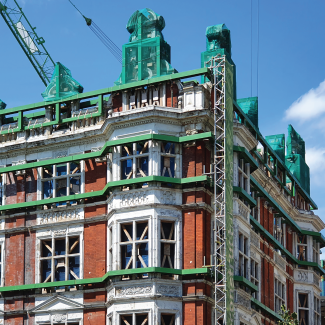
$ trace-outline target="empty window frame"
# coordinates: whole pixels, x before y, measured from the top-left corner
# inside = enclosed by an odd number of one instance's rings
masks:
[[[238,156],[238,186],[242,188],[247,192],[250,193],[250,183],[249,185],[250,179],[250,165],[249,163],[245,163],[244,159],[240,159]]]
[[[160,227],[161,233],[161,267],[170,268],[176,268],[175,265],[175,251],[176,247],[175,232],[175,222],[171,221],[161,221]]]
[[[285,225],[281,217],[276,217],[278,218],[274,218],[273,236],[284,246],[285,244]]]
[[[120,315],[120,325],[147,325],[149,324],[148,317],[149,317],[148,313],[130,313],[128,314]]]
[[[161,325],[175,325],[175,314],[162,313],[161,316]]]
[[[284,283],[275,278],[274,280],[275,302],[275,310],[276,312],[280,312],[281,310],[281,306],[284,305],[285,305],[285,289],[286,287]]]
[[[145,268],[149,266],[149,227],[148,220],[143,221],[135,221],[128,223],[124,223],[120,224],[120,231],[121,235],[120,246],[120,265],[121,269],[141,268]]]
[[[81,169],[80,162],[71,162],[58,165],[54,165],[43,167],[41,167],[42,172],[41,179],[42,186],[41,190],[42,194],[42,199],[53,198],[71,195],[77,194],[81,193]]]
[[[108,269],[109,271],[113,270],[113,234],[112,227],[111,225],[108,229]]]
[[[253,259],[251,259],[251,279],[250,281],[259,288],[259,267],[258,262],[257,262]],[[253,292],[252,295],[254,298],[258,299],[258,292]]]
[[[299,325],[309,325],[309,313],[308,294],[306,293],[298,293],[298,313]]]
[[[0,174],[0,205],[4,205],[5,203],[5,191],[6,175],[8,174]]]
[[[319,325],[320,323],[321,310],[320,305],[320,299],[318,299],[318,298],[314,296],[314,323],[315,325]]]
[[[40,265],[40,274],[42,283],[58,281],[63,281],[79,279],[80,275],[80,236],[64,236],[66,237],[53,238],[41,240]]]
[[[243,235],[244,234],[239,233],[239,247],[238,245],[239,250],[238,269],[238,275],[246,278],[249,279],[248,270],[249,261],[248,250],[249,249],[248,242],[248,238]]]
[[[305,235],[297,234],[297,259],[300,261],[307,261],[307,236]]]
[[[121,148],[120,164],[121,170],[121,179],[128,179],[141,177],[145,177],[149,175],[149,141],[142,141],[144,142],[133,143],[122,145]]]
[[[319,258],[320,244],[315,240],[313,240],[313,262],[320,264],[319,263]]]
[[[254,219],[258,221],[259,221],[260,204],[260,199],[257,195],[257,192],[251,192],[251,196],[256,200],[256,206],[251,207],[251,214]]]
[[[176,159],[175,148],[176,144],[175,143],[167,142],[161,142],[161,168],[160,175],[163,176],[175,178],[175,163]]]

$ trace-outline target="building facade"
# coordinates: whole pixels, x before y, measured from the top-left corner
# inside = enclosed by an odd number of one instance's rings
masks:
[[[58,65],[51,83],[43,94],[44,102],[1,111],[0,154],[1,191],[0,222],[1,269],[0,324],[133,325],[196,325],[215,324],[225,300],[218,301],[214,271],[223,269],[216,256],[226,254],[227,274],[226,294],[227,324],[274,324],[282,318],[279,314],[281,304],[298,313],[299,324],[320,325],[320,278],[324,271],[320,265],[319,252],[325,241],[319,232],[325,225],[313,211],[317,207],[310,197],[309,169],[305,162],[305,143],[290,125],[287,142],[283,134],[263,138],[258,128],[258,98],[236,99],[235,65],[231,58],[230,32],[225,25],[207,27],[207,49],[201,54],[202,65],[200,69],[179,73],[171,66],[170,47],[163,37],[164,19],[148,8],[134,12],[126,27],[131,35],[128,43],[123,46],[123,65],[121,75],[113,87],[81,94],[80,86],[64,66]],[[226,133],[226,172],[228,184],[213,171],[220,158],[215,153],[215,140],[220,134],[214,112],[220,97],[216,91],[225,87],[227,116]],[[213,182],[227,186],[226,252],[215,235],[220,226],[215,216],[214,203],[218,197]],[[212,81],[215,70],[226,71],[226,79],[221,83]],[[206,62],[216,57],[222,64],[211,70]],[[200,76],[203,82],[183,80]]]

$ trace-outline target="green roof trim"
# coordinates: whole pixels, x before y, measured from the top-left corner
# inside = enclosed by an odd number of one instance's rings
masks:
[[[249,124],[249,128],[251,128],[255,133],[256,138],[267,148],[268,152],[274,156],[278,161],[281,166],[282,169],[286,172],[288,177],[289,177],[298,185],[302,195],[311,205],[314,209],[318,209],[317,205],[316,204],[311,198],[309,194],[305,191],[300,183],[294,175],[293,175],[285,164],[285,162],[279,157],[266,140],[260,132],[258,128],[254,125],[247,115],[245,114],[236,101],[233,101],[234,109],[244,121],[243,121],[245,125]]]
[[[103,283],[110,278],[115,276],[119,276],[136,274],[157,273],[178,275],[185,276],[183,275],[204,274],[209,274],[211,273],[210,269],[206,267],[191,269],[175,269],[156,267],[148,267],[146,268],[142,268],[122,270],[108,271],[104,276],[96,278],[82,279],[63,281],[52,282],[31,284],[12,286],[8,286],[0,287],[0,292],[8,292],[26,290],[32,290],[37,289],[58,287],[67,286],[83,285]]]
[[[259,165],[258,164],[254,158],[245,147],[237,146],[234,145],[233,147],[233,151],[238,153],[242,159],[243,159],[247,162],[250,163],[250,171],[251,173],[257,169],[258,169]]]
[[[235,275],[234,277],[234,281],[238,282],[243,285],[247,288],[248,288],[255,292],[258,291],[258,287],[250,281],[244,277],[242,276],[237,276]]]
[[[108,191],[112,188],[120,186],[124,186],[142,183],[152,182],[156,182],[169,183],[181,185],[198,182],[207,182],[210,180],[206,174],[201,176],[192,177],[186,178],[174,178],[162,176],[149,176],[131,179],[108,182],[103,190],[72,195],[54,198],[38,200],[37,201],[25,202],[13,204],[8,205],[0,206],[0,211],[4,211],[16,209],[23,209],[42,205],[46,205],[63,202],[72,201],[102,196],[108,194]]]
[[[261,309],[265,312],[272,316],[279,321],[283,321],[283,318],[277,313],[272,310],[268,307],[266,306],[256,299],[252,297],[251,299],[252,303],[256,305],[256,307],[257,307]]]
[[[142,141],[153,140],[170,142],[177,143],[184,143],[192,141],[207,139],[213,140],[214,136],[212,132],[205,132],[192,135],[179,137],[167,135],[159,134],[150,134],[120,139],[108,141],[106,142],[100,151],[82,154],[75,155],[59,158],[44,160],[36,162],[6,167],[0,168],[0,173],[4,173],[27,169],[63,163],[88,159],[97,158],[102,156],[109,152],[110,148],[115,146]]]
[[[247,202],[251,205],[249,206],[256,206],[256,200],[247,193],[243,188],[235,186],[233,186],[233,192],[238,194],[240,198],[242,198],[244,200],[249,201]]]

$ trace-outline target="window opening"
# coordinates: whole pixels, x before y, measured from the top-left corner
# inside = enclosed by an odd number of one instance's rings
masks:
[[[71,195],[80,194],[81,190],[81,171],[79,162],[72,162],[58,165],[54,165],[42,167],[42,199],[61,197]],[[57,206],[61,205],[65,205],[65,203],[58,203]],[[75,202],[69,202],[72,203],[77,203]]]
[[[175,268],[175,248],[176,244],[175,235],[175,229],[174,231],[175,224],[174,222],[162,221],[161,224],[161,267],[171,268]]]
[[[275,298],[275,310],[276,312],[280,312],[281,310],[281,306],[284,305],[285,305],[285,288],[286,286],[282,282],[275,278],[274,282]]]
[[[298,309],[299,325],[307,325],[309,324],[308,319],[309,308],[308,307],[308,294],[302,293],[298,293]]]
[[[251,282],[258,287],[258,291],[259,289],[259,275],[258,264],[255,260],[251,259]],[[258,299],[258,292],[253,292],[252,295],[255,299]]]
[[[175,144],[170,142],[161,142],[161,176],[171,177],[175,177],[175,161],[176,157],[175,150]]]
[[[41,241],[41,255],[40,259],[41,273],[41,282],[45,283],[48,282],[72,280],[80,278],[80,236],[70,236],[72,237],[54,238]]]
[[[313,240],[313,262],[320,264],[319,263],[319,255],[320,247],[319,242],[318,244],[316,240]]]
[[[109,270],[112,270],[113,256],[113,246],[112,231],[112,227],[109,227],[108,232],[108,254],[109,254],[108,258]]]
[[[243,235],[244,234],[239,233],[239,257],[238,270],[239,276],[242,276],[248,279],[248,265],[249,261],[248,252],[248,238]]]
[[[135,222],[131,223],[121,224],[121,240],[120,244],[121,264],[121,269],[140,268],[144,268],[148,267],[149,248],[148,250],[149,240],[148,221],[142,221],[140,222]]]
[[[297,256],[298,260],[302,261],[306,261],[307,245],[307,236],[305,235],[301,235],[297,234]]]
[[[120,315],[120,324],[125,325],[148,325],[148,314],[142,314],[134,313],[132,314]]]
[[[238,186],[242,188],[249,193],[249,182],[250,182],[248,174],[249,174],[249,167],[250,169],[249,163],[245,163],[244,159],[240,159],[238,156]]]
[[[320,306],[320,299],[318,299],[318,298],[314,296],[314,324],[316,325],[320,324],[320,317],[321,313]]]
[[[161,325],[175,325],[175,315],[173,314],[161,314]]]

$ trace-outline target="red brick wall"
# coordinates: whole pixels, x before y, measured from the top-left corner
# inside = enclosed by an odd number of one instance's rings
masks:
[[[20,315],[14,316],[6,316],[5,319],[5,324],[8,325],[22,325],[24,322],[24,316]]]
[[[96,292],[84,293],[84,303],[92,303],[105,302],[106,300],[106,291],[100,291]]]
[[[99,222],[86,225],[84,229],[84,278],[92,278],[99,277],[103,276],[106,272],[106,252],[107,248],[106,235],[106,222]]]
[[[16,233],[18,234],[7,235],[5,241],[6,239],[6,253],[5,276],[5,286],[21,285],[25,284],[24,283],[24,264],[25,258],[24,254],[25,250],[25,233]]]
[[[83,324],[86,325],[105,325],[106,323],[106,310],[86,310],[88,311],[84,311],[84,320]]]
[[[178,92],[179,94],[178,88],[176,84],[172,84],[168,83],[166,85],[166,106],[168,107],[172,107],[177,108],[178,106]],[[173,102],[172,104],[171,89],[173,92]]]
[[[112,107],[114,112],[121,112],[122,110],[122,94],[120,93],[113,95],[112,103]]]
[[[203,325],[210,324],[211,322],[211,305],[205,301],[201,301],[200,300],[191,302],[187,301],[183,302],[183,324],[186,325]]]

